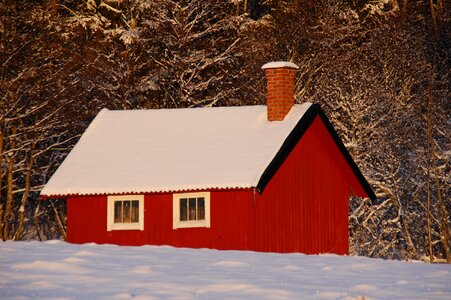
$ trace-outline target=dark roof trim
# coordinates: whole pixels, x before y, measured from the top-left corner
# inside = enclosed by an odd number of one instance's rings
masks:
[[[315,119],[315,117],[319,115],[340,151],[370,199],[375,199],[376,197],[373,191],[349,153],[324,112],[318,104],[312,104],[299,121],[290,133],[273,159],[263,173],[256,187],[259,192],[262,193],[268,183],[283,163]]]
[[[307,130],[317,115],[320,108],[318,104],[312,104],[309,108],[304,114],[298,122],[294,128],[287,137],[279,150],[267,167],[260,178],[256,188],[261,194],[268,183],[283,163]]]

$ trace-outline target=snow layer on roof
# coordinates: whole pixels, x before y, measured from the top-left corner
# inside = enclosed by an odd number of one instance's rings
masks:
[[[104,109],[98,114],[70,153],[43,189],[40,195],[49,196],[126,193],[162,192],[219,188],[251,188],[256,186],[262,174],[282,145],[289,134],[310,106],[311,102],[293,106],[284,121],[267,122],[266,106],[256,106],[174,109],[113,111]]]
[[[271,62],[267,63],[262,66],[262,69],[283,68],[288,68],[299,69],[299,67],[295,64],[291,62],[283,61],[277,61],[275,62]]]

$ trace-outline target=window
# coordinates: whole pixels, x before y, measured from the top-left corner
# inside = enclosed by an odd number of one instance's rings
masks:
[[[210,228],[210,192],[203,192],[201,193],[196,193],[174,194],[173,197],[173,229],[182,228],[205,227]]]
[[[107,231],[118,230],[144,230],[144,195],[121,195],[119,196],[108,196],[107,213]]]

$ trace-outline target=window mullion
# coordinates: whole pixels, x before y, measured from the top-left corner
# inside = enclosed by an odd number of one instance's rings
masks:
[[[189,221],[189,198],[187,198],[186,205],[186,221]]]
[[[132,223],[132,201],[130,201],[129,210],[129,221],[130,219],[129,223]]]
[[[189,204],[189,198],[187,198],[187,219],[185,220],[190,221],[190,217]]]
[[[123,223],[124,213],[124,201],[121,201],[121,223]]]
[[[196,201],[195,214],[195,219],[197,222],[198,218],[198,199],[196,196],[196,200],[195,203]]]

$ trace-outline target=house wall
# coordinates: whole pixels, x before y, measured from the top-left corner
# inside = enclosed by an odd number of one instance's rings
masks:
[[[125,245],[170,245],[182,247],[249,250],[279,252],[328,253],[348,254],[348,195],[356,179],[330,136],[321,120],[317,117],[291,153],[270,181],[261,195],[251,190],[225,191],[212,191],[210,196],[211,216],[211,228],[192,228],[172,229],[172,194],[145,194],[144,230],[107,231],[107,196],[85,197],[69,197],[67,203],[67,237],[69,242],[78,243],[92,242]]]
[[[67,201],[67,241],[74,243],[85,243],[89,242],[118,244],[119,245],[142,245],[146,244],[159,245],[172,245],[178,247],[208,248],[225,249],[254,249],[255,235],[249,229],[255,222],[252,191],[244,190],[240,191],[214,191],[210,193],[211,219],[211,228],[185,228],[173,229],[172,212],[172,194],[146,194],[144,198],[144,231],[134,230],[121,230],[107,231],[107,196],[85,197],[70,197]]]
[[[309,254],[326,253],[348,254],[348,206],[349,188],[352,180],[356,179],[326,129],[320,118],[316,117],[312,124],[266,187],[264,191],[257,201],[257,226],[256,231],[257,237],[256,250],[261,251],[292,252],[300,252]]]

